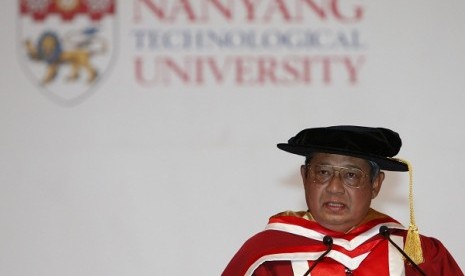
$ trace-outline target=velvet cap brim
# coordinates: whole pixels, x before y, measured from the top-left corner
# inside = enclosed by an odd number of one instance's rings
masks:
[[[281,143],[277,145],[278,148],[287,152],[304,156],[308,156],[316,152],[344,155],[351,156],[372,161],[378,164],[381,170],[396,171],[408,171],[408,165],[393,158],[399,151],[402,145],[401,139],[398,133],[386,128],[375,127],[367,127],[347,125],[337,126],[304,129],[286,143]]]

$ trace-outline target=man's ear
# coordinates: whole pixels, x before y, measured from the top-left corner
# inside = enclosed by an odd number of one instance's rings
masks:
[[[308,171],[308,166],[306,165],[301,165],[301,168],[300,169],[303,182],[305,183],[306,179],[307,179]]]
[[[379,193],[380,190],[383,182],[385,178],[385,176],[384,172],[380,171],[378,175],[373,182],[372,187],[372,199],[376,198]]]

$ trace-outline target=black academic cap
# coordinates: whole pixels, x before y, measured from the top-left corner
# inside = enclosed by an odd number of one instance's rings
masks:
[[[376,162],[382,170],[395,171],[408,171],[408,167],[405,163],[393,158],[400,150],[402,143],[399,134],[389,129],[346,125],[336,126],[304,129],[295,136],[288,140],[288,143],[281,143],[277,145],[279,149],[295,154],[306,156],[316,152],[344,155],[356,157]]]

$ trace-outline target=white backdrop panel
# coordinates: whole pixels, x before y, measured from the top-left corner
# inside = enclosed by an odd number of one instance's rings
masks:
[[[299,173],[301,158],[279,151],[275,144],[285,141],[302,128],[340,124],[353,124],[388,127],[400,132],[404,145],[399,156],[409,159],[414,167],[416,220],[422,234],[439,238],[449,249],[461,267],[465,268],[465,243],[461,235],[465,230],[463,215],[465,194],[462,177],[465,133],[464,110],[465,37],[462,33],[464,1],[450,1],[446,4],[435,1],[350,1],[351,5],[360,4],[364,9],[364,20],[355,25],[363,37],[364,47],[336,52],[351,56],[361,55],[365,58],[356,84],[350,84],[342,71],[336,71],[332,83],[324,83],[319,72],[312,83],[242,85],[230,79],[224,83],[187,84],[173,79],[173,83],[143,86],[136,78],[134,61],[141,54],[148,60],[157,56],[157,52],[141,52],[135,49],[133,31],[140,28],[189,28],[188,24],[180,23],[167,26],[153,19],[137,24],[133,10],[144,1],[118,1],[118,34],[114,64],[89,97],[76,104],[63,105],[46,96],[41,88],[27,77],[20,62],[25,62],[25,52],[17,36],[17,3],[5,0],[0,17],[1,56],[0,145],[0,274],[13,276],[28,275],[219,275],[239,246],[250,236],[263,228],[269,216],[287,209],[301,210],[305,208]],[[408,178],[407,174],[389,173],[380,196],[374,201],[375,208],[391,214],[403,223],[408,224]],[[212,54],[220,60],[229,55],[260,55],[252,50],[174,51],[164,49],[170,55],[182,56]],[[264,53],[276,57],[308,53],[283,49]],[[319,26],[340,27],[334,22],[318,22]],[[236,28],[248,29],[248,23],[234,22]],[[216,19],[222,29],[229,26],[224,20]],[[325,51],[312,50],[311,54],[325,55]],[[281,22],[277,21],[266,26],[277,28]],[[215,28],[216,21],[207,22],[208,28]]]

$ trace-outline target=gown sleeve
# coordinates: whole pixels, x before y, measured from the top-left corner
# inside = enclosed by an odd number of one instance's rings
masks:
[[[438,240],[434,238],[422,236],[421,240],[422,244],[424,259],[425,259],[424,263],[420,264],[419,267],[428,275],[433,275],[462,276],[464,275],[462,271],[454,259],[444,245]],[[416,275],[412,267],[406,264],[406,267],[407,275]]]

